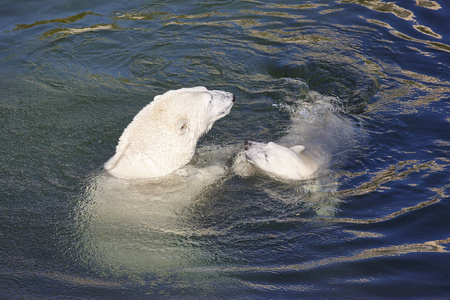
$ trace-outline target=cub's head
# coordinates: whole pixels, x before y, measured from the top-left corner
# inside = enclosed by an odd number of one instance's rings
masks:
[[[317,162],[302,153],[305,148],[304,146],[299,145],[289,148],[270,142],[266,144],[249,141],[245,143],[244,152],[247,160],[258,168],[280,179],[297,180],[303,180],[309,178],[318,168]]]

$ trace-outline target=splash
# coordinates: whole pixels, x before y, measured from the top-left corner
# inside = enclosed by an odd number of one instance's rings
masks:
[[[341,99],[337,97],[324,95],[309,89],[306,83],[300,80],[290,78],[288,79],[281,79],[281,83],[286,85],[294,94],[297,89],[297,95],[285,102],[273,104],[278,109],[289,114],[291,123],[284,136],[275,142],[286,147],[292,147],[298,145],[303,145],[308,153],[314,157],[322,167],[316,172],[311,180],[299,182],[288,182],[294,191],[286,197],[276,189],[263,188],[271,198],[279,199],[286,203],[296,203],[301,199],[320,216],[330,216],[335,214],[337,206],[340,201],[337,192],[339,184],[337,180],[333,178],[331,170],[342,166],[362,137],[362,132],[354,121],[346,113]],[[246,158],[245,153],[241,152],[236,156],[232,169],[235,173],[243,177],[248,177],[260,173]],[[286,181],[279,178],[273,178],[280,181]]]

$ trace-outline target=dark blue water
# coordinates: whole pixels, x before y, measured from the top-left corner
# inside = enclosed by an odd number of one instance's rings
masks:
[[[450,5],[446,0],[376,1],[348,0],[296,1],[127,1],[0,1],[0,266],[0,299],[104,298],[295,298],[450,298],[450,154],[450,34]],[[161,224],[158,232],[148,235],[121,222],[102,234],[91,234],[84,208],[89,207],[90,180],[113,153],[120,134],[136,113],[156,95],[175,88],[200,85],[233,92],[237,100],[230,115],[217,122],[199,144],[199,148],[214,145],[241,145],[245,140],[274,141],[282,137],[290,123],[288,114],[278,106],[292,104],[300,95],[285,79],[303,80],[311,91],[340,99],[340,105],[362,134],[346,159],[332,167],[327,176],[338,183],[337,190],[321,195],[322,199],[340,199],[335,215],[322,217],[311,203],[314,195],[294,192],[294,186],[260,175],[244,178],[231,174],[175,213],[173,224]]]

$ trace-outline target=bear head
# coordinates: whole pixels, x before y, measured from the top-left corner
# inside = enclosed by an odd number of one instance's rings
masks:
[[[198,139],[204,134],[211,129],[215,121],[225,116],[230,112],[235,99],[232,93],[215,90],[211,91],[203,87],[195,87],[169,91],[158,96],[138,113],[124,131],[119,140],[115,155],[105,163],[105,169],[111,174],[120,178],[152,178],[164,176],[186,165],[191,159],[194,154]]]
[[[248,161],[259,169],[264,171],[277,178],[291,180],[301,180],[308,179],[319,168],[319,164],[314,159],[304,154],[305,146],[299,145],[288,148],[272,142],[266,143],[268,144],[249,141],[245,143],[244,150],[245,155]]]

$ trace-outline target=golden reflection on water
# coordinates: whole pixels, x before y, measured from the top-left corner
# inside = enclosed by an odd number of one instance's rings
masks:
[[[64,18],[57,18],[55,19],[38,21],[31,24],[17,24],[15,29],[13,31],[28,29],[36,26],[48,24],[53,23],[57,23],[70,24],[78,21],[83,19],[87,16],[102,16],[96,13],[89,11],[81,13],[75,15]]]
[[[273,11],[265,11],[245,10],[241,10],[240,13],[250,15],[266,16],[273,17],[284,18],[288,18],[290,19],[298,17],[300,18],[302,16],[298,16],[288,13]]]
[[[416,5],[420,7],[427,8],[433,10],[438,10],[442,8],[437,2],[429,0],[416,0]]]
[[[368,22],[371,23],[384,27],[388,29],[393,29],[393,27],[387,23],[379,20],[371,19],[364,19]]]
[[[228,14],[215,11],[193,15],[179,15],[158,11],[149,13],[147,12],[125,13],[119,14],[113,19],[138,20],[161,20],[166,25],[220,26],[232,27],[236,24],[246,28],[257,26],[252,16],[268,16],[278,18],[286,18],[293,19],[304,22],[309,22],[300,14],[296,14],[280,11],[276,9],[303,10],[307,10],[318,9],[322,6],[328,7],[328,4],[308,4],[289,5],[267,4],[262,7],[272,9],[268,11],[260,10],[240,10],[239,13],[247,18],[243,19],[237,19],[233,20]],[[361,5],[375,11],[383,13],[390,13],[401,19],[413,22],[412,27],[418,32],[436,39],[442,39],[442,35],[430,28],[417,22],[413,12],[398,5],[392,2],[385,2],[381,0],[341,0],[336,3],[353,4]],[[366,19],[367,22],[379,25],[388,28],[394,36],[410,41],[421,43],[435,49],[450,52],[450,46],[443,43],[414,38],[395,29],[389,24],[380,20],[370,19]],[[88,11],[68,17],[37,21],[31,24],[18,24],[13,31],[26,29],[41,25],[53,23],[71,24],[90,16],[105,17],[105,16]],[[42,37],[48,37],[56,35],[68,36],[67,35],[99,30],[106,29],[119,29],[117,24],[108,25],[106,24],[96,24],[89,27],[77,28],[56,28],[43,33]],[[435,10],[441,9],[440,5],[434,1],[422,0],[416,0],[416,5],[425,8]],[[304,39],[298,39],[292,43],[304,43],[317,42],[318,35]],[[344,9],[325,9],[319,12],[321,14],[327,14],[339,11]],[[212,17],[227,17],[230,19],[223,21],[206,21]],[[275,37],[279,33],[274,33],[264,37],[273,41],[281,41]],[[257,31],[258,35],[265,34],[265,31]],[[319,39],[324,39],[327,35],[321,35]]]
[[[170,13],[163,12],[157,11],[159,12],[143,13],[127,13],[118,15],[115,19],[136,20],[168,20],[173,19],[192,20],[220,16],[225,17],[229,15],[226,13],[221,13],[216,11],[204,13],[193,15],[178,15]],[[208,22],[204,23],[207,24]]]
[[[319,260],[297,264],[295,264],[271,267],[267,266],[243,267],[238,267],[226,269],[223,271],[236,272],[268,272],[273,273],[292,272],[316,269],[316,268],[339,263],[355,262],[368,259],[384,257],[397,256],[412,253],[446,253],[450,252],[443,246],[450,243],[450,238],[445,239],[428,241],[423,243],[418,243],[397,245],[393,245],[385,247],[374,248],[361,251],[349,256],[344,256],[330,257]]]
[[[417,31],[425,35],[438,39],[442,39],[442,35],[437,33],[432,29],[424,25],[418,23],[413,12],[398,5],[392,2],[387,2],[380,0],[342,0],[338,3],[353,4],[357,4],[378,12],[385,13],[390,13],[403,20],[413,22],[412,27]],[[403,39],[420,43],[425,44],[434,49],[450,52],[450,46],[443,43],[414,38],[409,36],[406,34],[394,29],[391,25],[380,20],[366,19],[367,22],[376,24],[390,29],[393,35]],[[437,2],[425,0],[416,0],[416,5],[425,8],[433,10],[438,10],[442,8]]]
[[[446,161],[442,159],[443,164],[439,164],[435,161],[432,161],[424,163],[417,163],[417,161],[408,161],[389,166],[388,168],[377,173],[375,175],[370,181],[362,184],[354,189],[341,191],[336,193],[340,197],[358,196],[389,188],[387,187],[382,187],[389,182],[403,179],[410,175],[411,173],[425,170],[438,171],[444,170],[446,166]],[[339,223],[362,224],[369,224],[382,222],[390,220],[413,211],[421,209],[440,202],[445,198],[449,196],[443,191],[450,186],[450,183],[440,188],[430,188],[428,189],[436,194],[430,200],[424,201],[412,206],[402,208],[388,215],[374,218],[366,219],[344,218],[318,218],[324,220]],[[361,175],[360,173],[355,176]]]
[[[318,13],[322,14],[328,14],[341,11],[344,9],[342,8],[338,9],[331,9],[323,10]]]
[[[433,37],[438,39],[442,39],[442,37],[441,35],[434,32],[431,28],[421,25],[417,25],[413,25],[413,27],[418,31],[422,32],[424,34],[429,35]]]
[[[318,3],[318,4],[311,3],[307,3],[305,4],[294,4],[290,5],[284,4],[268,4],[268,6],[266,7],[273,8],[284,8],[292,10],[296,9],[300,10],[311,9],[315,9],[321,6],[328,6],[328,4],[322,4]]]
[[[379,91],[380,99],[375,103],[368,103],[365,112],[368,114],[378,113],[382,111],[392,111],[394,108],[398,114],[415,114],[422,108],[428,106],[432,102],[440,101],[448,97],[448,93],[450,93],[450,82],[441,80],[436,77],[419,73],[387,64],[380,61],[374,62],[367,59],[360,55],[360,57],[366,64],[367,70],[375,74],[382,79]],[[417,49],[423,56],[434,57],[432,53],[425,53]],[[408,101],[398,102],[400,98],[408,98]],[[392,82],[398,82],[398,85],[392,89]]]
[[[444,167],[434,161],[420,163],[416,160],[411,160],[409,161],[401,161],[395,164],[389,166],[385,169],[378,172],[373,176],[369,182],[366,182],[357,187],[353,189],[345,190],[338,192],[340,197],[358,196],[363,195],[382,189],[388,189],[382,186],[393,181],[401,180],[405,178],[414,172],[418,172],[423,170],[442,171]]]
[[[348,233],[352,234],[355,238],[380,238],[384,237],[384,235],[379,233],[368,232],[366,231],[348,230],[344,230],[342,231]]]
[[[401,7],[396,4],[392,2],[385,2],[381,0],[343,0],[339,3],[353,4],[357,4],[362,5],[370,9],[378,12],[387,13],[391,13],[400,18],[409,21],[414,20],[414,15],[411,11]]]
[[[406,40],[421,43],[426,45],[434,49],[443,51],[448,52],[450,52],[450,46],[446,44],[438,42],[429,41],[415,38],[409,36],[396,30],[392,30],[391,32],[393,35]]]
[[[390,220],[395,218],[399,216],[416,210],[421,209],[440,202],[443,199],[440,197],[435,197],[434,199],[420,203],[414,206],[403,208],[400,210],[383,217],[379,217],[370,219],[365,219],[343,218],[327,218],[323,220],[330,221],[339,223],[362,224],[368,224],[377,223]]]
[[[74,34],[79,34],[83,33],[90,32],[105,30],[114,30],[119,29],[115,26],[110,24],[108,25],[97,24],[89,27],[75,28],[57,28],[44,32],[42,35],[43,38],[50,37],[56,35],[59,37],[63,37]]]

